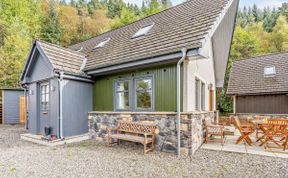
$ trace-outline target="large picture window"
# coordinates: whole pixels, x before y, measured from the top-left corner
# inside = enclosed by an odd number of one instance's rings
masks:
[[[116,84],[116,106],[117,110],[128,110],[130,108],[129,95],[129,80],[125,81],[117,81]]]
[[[40,98],[41,110],[45,110],[44,111],[49,109],[49,83],[42,83],[40,86]]]
[[[153,95],[153,77],[147,76],[144,77],[139,77],[131,78],[124,80],[116,80],[115,83],[114,102],[115,110],[122,111],[120,110],[139,111],[152,111],[153,109]]]
[[[152,108],[152,78],[145,78],[143,79],[137,79],[135,80],[136,98],[136,109],[145,110],[151,110]]]

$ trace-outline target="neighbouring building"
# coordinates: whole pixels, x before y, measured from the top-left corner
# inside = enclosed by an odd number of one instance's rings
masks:
[[[259,56],[248,59],[236,61],[233,64],[228,85],[227,95],[233,96],[233,108],[235,114],[288,114],[288,52],[281,53],[271,54],[263,56]]]
[[[24,110],[25,106],[24,91],[23,89],[15,88],[2,88],[1,90],[0,88],[1,93],[1,97],[0,104],[1,108],[0,110],[1,120],[2,125],[9,124],[24,124],[25,122],[25,115]]]
[[[160,132],[156,138],[156,149],[175,151],[176,144],[176,112],[181,112],[182,121],[181,146],[192,153],[202,144],[203,130],[203,120],[210,120],[215,118],[215,88],[223,86],[235,23],[239,0],[191,0],[184,3],[145,18],[115,30],[113,30],[66,48],[61,47],[38,40],[34,41],[32,49],[24,69],[21,79],[23,85],[29,92],[29,110],[28,121],[29,131],[33,133],[42,132],[43,126],[48,125],[52,126],[55,134],[60,137],[87,132],[88,122],[90,137],[102,140],[106,138],[106,127],[116,126],[118,120],[147,121],[156,123]],[[177,87],[181,95],[177,99]],[[181,106],[179,111],[177,105]]]

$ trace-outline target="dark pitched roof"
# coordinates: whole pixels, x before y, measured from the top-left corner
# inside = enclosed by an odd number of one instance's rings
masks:
[[[157,14],[150,16],[118,29],[108,32],[72,46],[69,48],[76,50],[84,48],[80,51],[87,55],[88,61],[85,70],[95,69],[117,64],[146,59],[147,58],[179,52],[182,48],[193,49],[202,47],[201,39],[203,40],[229,0],[192,0],[166,10]],[[130,39],[138,30],[153,23],[154,25],[147,35],[134,39]],[[108,38],[112,39],[102,48],[92,50],[95,46]]]
[[[59,47],[61,46],[56,45],[46,42],[38,40],[35,42],[38,43],[43,51],[47,57],[51,62],[53,66],[54,70],[57,70],[65,72],[71,74],[81,75],[85,75],[83,71],[81,70],[85,64],[86,58],[85,60],[85,55],[79,52],[70,49]]]
[[[248,95],[268,93],[288,93],[288,52],[283,53],[279,53],[256,57],[244,60],[236,61],[234,62],[230,76],[227,93],[229,95]],[[264,67],[271,67],[275,65],[276,73],[274,76],[268,76],[270,77],[264,75]]]

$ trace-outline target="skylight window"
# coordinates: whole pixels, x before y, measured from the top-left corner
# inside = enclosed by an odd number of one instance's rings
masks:
[[[79,48],[74,51],[80,52],[83,48],[84,47],[82,47]]]
[[[272,67],[265,67],[264,70],[264,75],[267,76],[275,75],[276,73],[276,71],[275,66],[270,66]]]
[[[154,24],[151,24],[151,25],[144,27],[137,31],[132,37],[133,38],[138,38],[138,37],[146,35],[151,29],[152,28]]]
[[[112,38],[108,38],[104,40],[95,46],[93,49],[101,48],[105,46],[107,42],[108,43],[111,39]]]

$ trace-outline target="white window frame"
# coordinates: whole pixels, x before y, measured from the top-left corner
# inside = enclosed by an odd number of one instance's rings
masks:
[[[200,102],[201,98],[201,80],[197,78],[195,78],[195,109],[196,111],[200,111],[201,105],[201,100]]]
[[[40,99],[40,110],[43,111],[47,111],[49,110],[50,100],[50,87],[49,82],[42,82],[44,83],[40,83],[40,91],[39,93],[40,97],[39,95]],[[43,105],[43,102],[47,102],[47,104],[45,108],[44,106],[46,105]],[[45,91],[43,93],[43,87],[45,87]],[[43,94],[44,96],[44,100],[42,100],[43,98]]]
[[[154,24],[155,23],[148,25],[143,27],[136,32],[132,37],[132,39],[147,35],[151,30],[153,28]]]
[[[133,106],[135,111],[153,111],[154,109],[154,89],[153,76],[145,76],[143,77],[136,77],[132,80],[134,80],[133,84],[134,86],[133,85],[134,100],[134,104]],[[142,80],[148,80],[146,79],[151,80],[151,99],[150,103],[151,107],[149,108],[138,108],[137,103],[137,88],[136,84],[137,86],[137,81]]]
[[[148,112],[154,111],[154,102],[155,104],[154,95],[155,97],[154,88],[154,76],[152,75],[146,75],[142,76],[139,76],[127,78],[119,79],[115,79],[114,82],[114,95],[113,99],[114,105],[114,111],[140,111],[138,112],[150,111]],[[151,79],[151,108],[146,108],[148,109],[142,108],[137,108],[137,94],[136,87],[137,81],[141,80],[145,80],[146,79]],[[118,109],[117,102],[118,104],[117,86],[118,82],[122,82],[124,81],[128,81],[129,83],[129,109]]]
[[[276,70],[275,66],[267,66],[265,67],[264,68],[264,76],[274,76],[276,74]]]
[[[203,82],[201,82],[201,87],[200,85],[201,91],[200,93],[201,97],[201,102],[200,100],[201,105],[201,109],[202,111],[206,111],[206,91],[205,93],[206,88],[206,84]]]
[[[105,39],[96,45],[93,49],[94,50],[99,48],[103,48],[111,39],[112,38],[108,38],[106,39]]]
[[[119,111],[127,111],[131,110],[131,90],[132,92],[131,87],[131,80],[129,79],[122,79],[118,80],[115,80],[114,83],[114,110]],[[119,99],[117,94],[120,93],[126,93],[124,92],[128,92],[128,97],[129,107],[126,109],[119,109],[117,103],[118,105],[118,99]],[[124,90],[125,91],[118,91],[117,87],[119,82],[128,82],[128,91]]]

